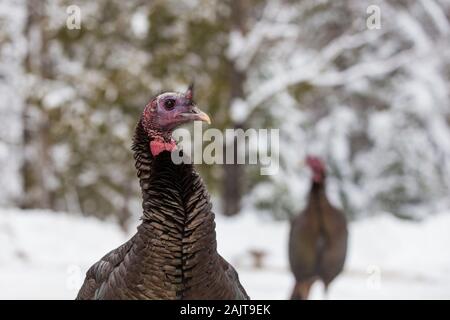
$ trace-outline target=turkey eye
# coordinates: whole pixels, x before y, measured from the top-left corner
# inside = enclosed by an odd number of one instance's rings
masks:
[[[165,108],[168,110],[169,110],[173,109],[175,105],[175,101],[171,99],[167,100],[166,100],[164,104]]]

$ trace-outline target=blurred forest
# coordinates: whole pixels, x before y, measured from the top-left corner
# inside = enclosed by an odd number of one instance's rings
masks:
[[[246,210],[259,210],[283,219],[301,210],[308,187],[308,171],[302,162],[306,154],[313,153],[325,158],[329,172],[329,194],[353,219],[383,211],[407,218],[420,218],[427,212],[450,207],[450,0],[411,1],[407,0],[371,1],[205,0],[174,1],[64,0],[49,1],[1,0],[0,8],[0,206],[16,206],[24,208],[43,208],[113,218],[123,225],[140,214],[140,195],[130,147],[134,126],[142,109],[152,96],[163,90],[183,90],[194,79],[198,104],[211,116],[215,128],[280,128],[281,171],[275,176],[261,176],[254,166],[230,165],[201,166],[201,173],[219,205],[215,210],[230,216]],[[381,28],[368,28],[368,7],[372,5],[379,6],[381,15]],[[67,27],[74,9],[79,8],[80,28]]]

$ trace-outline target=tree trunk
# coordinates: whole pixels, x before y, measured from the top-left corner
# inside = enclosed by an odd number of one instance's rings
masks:
[[[244,190],[243,182],[245,181],[244,175],[245,171],[244,165],[238,165],[236,160],[237,144],[236,146],[236,138],[234,142],[234,164],[224,164],[223,169],[223,192],[222,197],[223,209],[223,213],[228,216],[231,216],[239,213],[241,206],[241,201]],[[244,98],[244,84],[246,76],[244,71],[241,71],[237,69],[233,61],[230,61],[229,73],[230,89],[230,95],[229,106],[231,106],[234,100],[238,98]],[[231,30],[238,30],[245,34],[245,27],[246,9],[243,1],[233,0],[231,2]],[[233,129],[245,129],[245,123],[233,123]]]
[[[47,116],[45,115],[40,107],[41,102],[32,96],[33,88],[28,88],[28,96],[25,100],[22,115],[23,126],[22,141],[23,151],[24,157],[21,170],[22,174],[22,188],[23,196],[20,204],[22,208],[52,208],[53,198],[52,194],[48,189],[46,181],[51,170],[50,143],[50,124]],[[36,1],[29,1],[27,4],[28,17],[25,29],[28,45],[28,51],[25,58],[25,69],[28,75],[32,75],[39,78],[40,82],[50,78],[51,74],[50,58],[48,55],[48,43],[45,32],[45,0],[40,0]]]

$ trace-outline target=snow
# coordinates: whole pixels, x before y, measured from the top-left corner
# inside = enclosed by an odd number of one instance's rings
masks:
[[[0,97],[0,184],[2,187],[2,192],[0,195],[0,204],[3,205],[10,202],[18,196],[21,190],[21,182],[19,174],[23,157],[20,153],[19,147],[22,137],[22,109],[24,98],[22,94],[25,81],[25,75],[23,66],[21,64],[26,53],[25,38],[21,31],[25,29],[26,12],[24,8],[25,1],[19,0],[5,0],[0,2]]]
[[[328,293],[328,299],[450,299],[450,253],[447,246],[450,241],[450,213],[435,214],[421,222],[400,220],[386,213],[352,223],[350,227],[349,252],[344,273],[333,282]],[[105,254],[127,240],[132,235],[124,233],[115,223],[77,215],[39,210],[0,209],[0,242],[2,246],[0,253],[0,287],[7,290],[0,290],[0,299],[73,299],[84,278],[84,274],[90,266]],[[294,281],[287,264],[287,238],[290,225],[285,221],[273,221],[249,213],[233,218],[216,217],[219,253],[236,267],[243,285],[253,299],[287,299]],[[250,250],[258,250],[265,253],[262,269],[254,269]],[[322,285],[318,283],[312,287],[311,299],[323,299]]]
[[[5,288],[0,295],[0,299],[71,299],[75,297],[77,290],[83,281],[84,273],[90,265],[113,248],[125,241],[126,237],[115,224],[102,222],[97,219],[39,210],[21,211],[10,209],[1,209],[0,214],[0,241],[2,245],[0,256],[0,287]]]
[[[43,103],[46,108],[51,109],[56,108],[62,106],[75,96],[75,92],[74,92],[73,88],[67,87],[63,87],[61,88],[57,88],[50,92],[46,94],[43,100]]]
[[[140,8],[140,11],[138,11],[132,16],[131,23],[131,27],[135,35],[140,38],[145,38],[148,32],[149,26],[149,22],[147,17],[147,13]]]
[[[439,31],[443,34],[448,34],[450,30],[450,28],[446,18],[445,14],[437,4],[433,1],[423,1],[425,2],[421,2],[421,4],[427,12],[432,18],[435,24]]]
[[[231,110],[230,114],[232,119],[235,123],[241,123],[247,119],[248,115],[248,107],[245,102],[241,99],[239,98],[235,98],[232,103],[231,106]]]
[[[447,248],[450,241],[450,213],[434,215],[421,223],[403,221],[386,214],[356,222],[350,225],[349,251],[344,272],[332,284],[328,293],[328,299],[450,299],[450,253]],[[262,221],[254,216],[249,215],[232,219],[218,219],[218,244],[220,252],[237,268],[243,285],[253,299],[287,299],[293,286],[293,277],[289,272],[287,260],[287,240],[289,227],[287,222]],[[265,268],[258,270],[253,269],[248,251],[256,249],[266,252]],[[312,287],[311,299],[324,299],[323,288],[319,282]]]

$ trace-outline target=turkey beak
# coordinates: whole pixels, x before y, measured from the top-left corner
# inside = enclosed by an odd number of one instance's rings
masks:
[[[188,110],[179,114],[178,116],[183,118],[185,120],[182,120],[183,122],[188,121],[195,121],[197,120],[206,122],[211,125],[211,120],[209,116],[194,105],[195,106],[190,106]]]
[[[209,124],[211,124],[211,121],[209,116],[205,113],[196,107],[194,107],[193,110],[192,110],[195,115],[195,119],[206,122]]]

